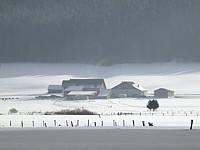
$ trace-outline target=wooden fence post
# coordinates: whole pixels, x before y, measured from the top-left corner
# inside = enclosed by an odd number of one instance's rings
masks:
[[[101,121],[101,126],[103,126],[103,121]]]
[[[54,120],[54,124],[56,127],[56,120]]]
[[[32,124],[34,128],[34,121],[32,121]]]
[[[66,119],[66,126],[68,126],[68,121]]]
[[[145,122],[143,120],[142,122],[143,126],[145,126]]]
[[[79,126],[79,120],[77,120],[77,126]]]
[[[133,124],[134,127],[135,125],[135,124],[134,120],[132,120]]]
[[[123,126],[125,126],[125,120],[123,120]]]
[[[43,128],[45,126],[45,122],[43,120]]]
[[[71,125],[73,128],[73,122],[71,120]]]
[[[193,120],[191,120],[191,124],[190,129],[191,131],[193,127]]]
[[[10,128],[12,126],[11,119],[10,121]]]
[[[21,126],[23,129],[24,126],[23,121],[21,121]]]

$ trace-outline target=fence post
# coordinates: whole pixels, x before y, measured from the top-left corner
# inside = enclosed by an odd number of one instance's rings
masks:
[[[43,128],[45,126],[45,122],[43,120]]]
[[[145,126],[145,122],[143,120],[142,122],[143,126]]]
[[[79,120],[77,120],[77,126],[79,126]]]
[[[54,120],[54,124],[56,127],[56,120]]]
[[[90,124],[89,118],[88,121],[88,128]]]
[[[24,126],[23,121],[21,121],[21,126],[23,129]]]
[[[94,122],[94,126],[96,127],[96,122]]]
[[[134,127],[135,125],[135,124],[134,120],[132,120],[133,124]]]
[[[101,126],[103,126],[103,121],[101,121]]]
[[[66,119],[66,126],[68,126],[68,121]]]
[[[123,126],[125,126],[125,120],[123,120]]]
[[[33,126],[34,128],[34,121],[32,121]]]
[[[191,120],[191,123],[190,130],[192,130],[193,124],[193,120]]]
[[[73,122],[71,120],[71,125],[73,128]]]
[[[11,119],[10,121],[10,128],[12,126]]]

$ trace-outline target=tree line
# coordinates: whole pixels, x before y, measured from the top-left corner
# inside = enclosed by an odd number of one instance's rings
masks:
[[[160,62],[179,61],[183,62],[192,61],[200,61],[200,53],[199,49],[200,45],[200,32],[199,28],[200,24],[200,1],[192,0],[123,0],[73,0],[69,1],[63,0],[39,0],[35,1],[29,0],[0,0],[0,62],[70,62],[102,64],[131,63],[143,63]]]

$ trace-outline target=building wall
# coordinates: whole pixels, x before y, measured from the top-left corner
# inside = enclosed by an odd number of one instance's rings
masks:
[[[85,100],[94,99],[95,97],[95,95],[68,95],[66,96],[68,100]]]
[[[119,94],[126,94],[128,98],[129,97],[140,97],[144,96],[145,93],[135,89],[112,89],[112,94],[114,98],[118,98],[119,96]]]
[[[54,90],[50,89],[49,88],[48,93],[63,93],[63,90]]]
[[[69,100],[88,100],[90,98],[88,96],[84,95],[78,95],[80,96],[72,95],[68,95],[67,98]]]
[[[98,99],[110,99],[112,97],[112,93],[107,94],[109,95],[103,96],[97,96]]]

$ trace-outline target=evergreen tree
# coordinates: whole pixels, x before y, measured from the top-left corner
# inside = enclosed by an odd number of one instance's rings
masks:
[[[148,109],[152,110],[152,108],[154,112],[158,107],[159,109],[159,105],[158,101],[153,99],[154,100],[149,100],[147,106]]]

